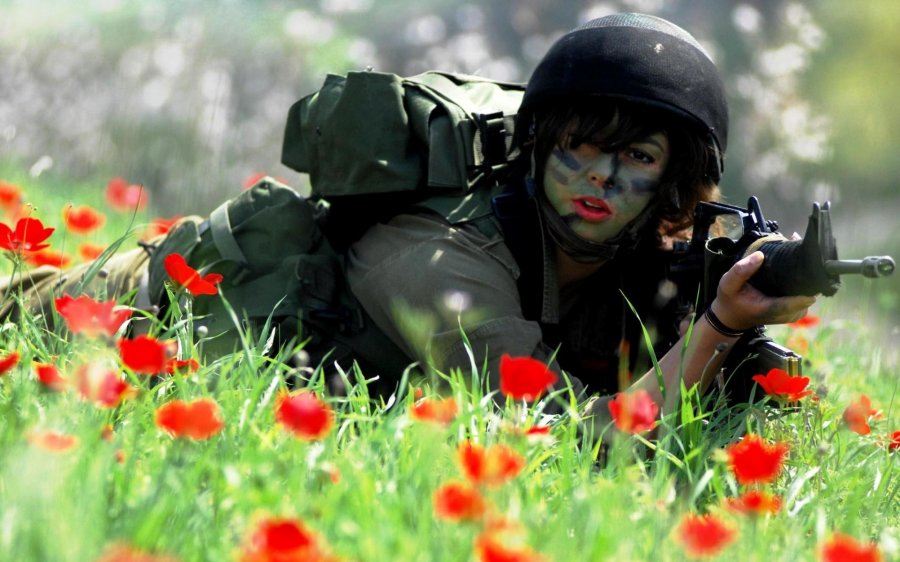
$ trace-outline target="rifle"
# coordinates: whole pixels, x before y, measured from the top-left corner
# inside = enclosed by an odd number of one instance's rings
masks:
[[[670,275],[683,299],[697,296],[696,311],[698,318],[711,304],[722,276],[736,261],[757,250],[762,251],[766,257],[760,269],[750,280],[750,284],[769,296],[818,295],[832,296],[838,291],[841,274],[859,274],[871,278],[890,276],[896,266],[891,256],[873,256],[851,260],[838,259],[836,242],[832,233],[829,201],[822,204],[814,203],[805,234],[801,240],[788,240],[779,232],[777,222],[764,219],[757,197],[749,197],[747,209],[717,202],[702,202],[696,206],[691,241],[675,243]],[[803,358],[792,350],[777,344],[765,335],[765,326],[758,326],[743,336],[729,357],[726,367],[731,373],[739,367],[752,370],[752,374],[768,372],[772,368],[782,369],[792,375],[801,375]],[[694,306],[693,301],[682,306]]]

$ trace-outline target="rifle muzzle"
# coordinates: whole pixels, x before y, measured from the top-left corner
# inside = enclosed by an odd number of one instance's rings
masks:
[[[824,265],[826,272],[830,275],[860,274],[868,278],[873,278],[886,277],[892,275],[895,269],[895,261],[889,256],[869,256],[859,260],[827,260]]]

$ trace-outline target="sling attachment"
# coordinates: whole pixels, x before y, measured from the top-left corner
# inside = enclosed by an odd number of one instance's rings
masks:
[[[152,257],[158,246],[158,244],[148,242],[143,240],[137,241],[137,245],[145,252],[148,257]]]

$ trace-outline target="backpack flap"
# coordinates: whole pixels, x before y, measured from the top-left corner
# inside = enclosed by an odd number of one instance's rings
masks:
[[[408,79],[379,72],[350,72],[346,78],[330,74],[319,91],[302,99],[291,107],[285,131],[282,159],[284,164],[298,171],[309,173],[314,196],[323,198],[431,189],[437,193],[464,195],[488,179],[495,181],[507,162],[514,118],[524,90],[523,85],[501,83],[476,77],[431,71]]]
[[[302,99],[291,107],[285,133],[282,162],[297,171],[309,173],[314,194],[322,197],[407,191],[415,189],[418,185],[424,163],[420,149],[413,140],[403,102],[404,96],[400,78],[395,75],[372,72],[350,72],[346,78],[330,74],[319,91]]]

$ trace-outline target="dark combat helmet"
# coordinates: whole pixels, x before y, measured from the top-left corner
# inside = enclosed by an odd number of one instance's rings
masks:
[[[528,83],[519,113],[520,124],[528,126],[536,109],[557,98],[576,96],[605,96],[655,106],[682,116],[707,136],[718,155],[709,174],[715,181],[719,180],[724,169],[724,155],[727,145],[728,115],[723,83],[713,62],[693,36],[681,28],[661,18],[644,14],[624,13],[594,19],[567,33],[554,44],[536,67]]]

